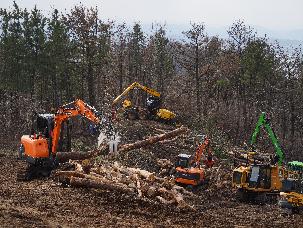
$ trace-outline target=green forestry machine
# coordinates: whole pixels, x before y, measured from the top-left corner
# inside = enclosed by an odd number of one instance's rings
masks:
[[[262,193],[278,194],[282,187],[281,176],[283,176],[284,168],[282,167],[285,157],[285,155],[273,130],[270,125],[270,119],[266,113],[262,112],[259,118],[254,131],[251,138],[250,145],[252,148],[252,150],[248,152],[246,156],[247,160],[246,165],[241,165],[234,169],[233,173],[232,186],[237,189],[238,197],[242,200],[250,200],[254,199],[258,196],[265,196],[267,195]],[[264,162],[258,163],[256,162],[255,157],[256,153],[254,152],[256,141],[261,129],[263,126],[275,148],[275,156],[270,165]]]

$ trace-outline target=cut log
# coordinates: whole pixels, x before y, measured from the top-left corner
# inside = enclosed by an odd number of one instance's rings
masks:
[[[144,178],[147,179],[152,175],[154,175],[154,174],[145,170],[144,170],[137,168],[127,168],[127,170],[132,171],[130,172],[135,173]]]
[[[176,137],[187,132],[188,130],[187,128],[182,126],[183,127],[173,130],[169,132],[154,136],[148,138],[134,143],[122,145],[118,151],[118,153],[126,152],[135,149],[142,148],[161,141]],[[82,152],[57,152],[56,157],[57,160],[62,163],[62,162],[66,162],[69,160],[82,160],[92,158],[97,156],[104,151],[104,147],[100,148],[100,149],[84,153]]]
[[[67,184],[68,186],[70,183],[70,179],[71,177],[75,177],[84,178],[85,176],[85,174],[77,172],[78,171],[57,171],[53,173],[52,174],[52,179],[53,179],[63,184]]]
[[[108,150],[108,145],[102,145],[100,148],[92,151],[86,152],[76,152],[78,151],[72,152],[57,152],[56,154],[56,158],[58,161],[59,162],[64,163],[62,162],[66,162],[70,160],[82,160],[92,158],[97,156],[101,154],[105,151]]]
[[[188,130],[188,128],[182,126],[182,127],[179,128],[169,132],[155,136],[150,137],[150,138],[140,141],[134,143],[122,145],[118,151],[118,153],[121,153],[136,149],[142,148],[158,142],[164,140],[175,137],[182,134],[186,133]]]
[[[151,128],[154,130],[158,132],[164,134],[162,133],[166,133],[166,131],[162,129],[156,128]]]
[[[175,190],[171,190],[173,191],[170,191],[173,196],[175,201],[177,202],[178,206],[178,207],[183,208],[189,207],[188,206],[188,205],[184,200],[182,194]]]
[[[162,203],[166,205],[173,204],[174,202],[174,200],[167,200],[164,198],[160,196],[156,196],[157,199]]]
[[[235,159],[239,159],[239,160],[241,159],[245,161],[247,161],[247,153],[244,152],[244,153],[237,151],[230,151],[232,152],[228,152],[228,154],[233,156]],[[270,159],[270,155],[268,154],[262,154],[258,153],[254,155],[253,158],[254,159],[257,161],[263,162],[265,161],[269,161]]]
[[[172,139],[169,139],[157,142],[160,144],[167,144],[172,143],[178,140],[179,137],[176,137]]]
[[[80,152],[57,152],[56,157],[57,160],[62,163],[62,162],[66,162],[70,160],[82,160],[92,158],[97,156],[99,151],[97,150],[93,151],[91,151],[86,153]]]
[[[194,196],[194,193],[191,192],[186,190],[186,189],[180,186],[176,185],[174,185],[172,189],[173,191],[177,191],[183,194],[184,195],[190,196],[190,197]]]
[[[142,197],[141,184],[138,178],[136,185],[138,193],[138,196],[141,198]]]
[[[85,174],[83,173],[81,173],[77,171],[57,171],[53,173],[52,176],[52,177],[56,178],[57,177],[63,177],[67,178],[76,177],[84,178],[85,176]]]
[[[108,190],[121,192],[125,193],[132,194],[134,193],[134,189],[128,187],[128,186],[107,181],[106,182],[100,181],[84,178],[75,177],[71,177],[70,180],[70,185],[74,187],[75,187],[96,188]]]

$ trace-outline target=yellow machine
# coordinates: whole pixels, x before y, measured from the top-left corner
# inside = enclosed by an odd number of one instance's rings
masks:
[[[151,96],[147,98],[147,108],[137,107],[133,106],[131,101],[127,99],[122,102],[122,106],[124,110],[124,114],[127,118],[132,119],[156,119],[165,121],[170,122],[174,122],[176,117],[176,114],[166,109],[160,108],[161,104],[161,97],[160,93],[152,89],[142,85],[137,82],[134,82],[127,88],[123,91],[124,92],[117,97],[116,97],[112,104],[114,106],[113,107],[120,101],[122,97],[127,95],[130,91],[136,88],[138,88],[142,90],[151,95]]]
[[[279,203],[278,203],[280,207],[284,209],[288,209],[293,213],[298,213],[303,210],[303,190],[301,193],[293,192],[280,192],[280,198]]]
[[[242,200],[254,200],[258,195],[267,196],[260,193],[269,193],[278,194],[282,187],[282,179],[284,176],[286,171],[284,167],[282,166],[285,155],[280,146],[278,140],[273,131],[270,125],[269,117],[263,112],[260,117],[258,121],[254,132],[252,136],[251,142],[251,146],[254,146],[261,127],[263,126],[268,134],[275,148],[276,155],[271,164],[256,164],[254,157],[256,152],[249,152],[247,155],[247,160],[246,165],[242,165],[234,169],[233,173],[232,186],[238,190],[238,197]]]
[[[279,193],[282,187],[282,183],[281,180],[285,171],[285,170],[277,165],[263,164],[249,164],[246,166],[241,166],[233,170],[233,175],[232,186],[238,190],[238,196],[240,200],[252,200],[256,197],[261,193]]]
[[[285,174],[285,178],[282,182],[282,189],[280,193],[280,198],[278,203],[281,208],[285,209],[290,212],[294,213],[298,213],[302,211],[303,211],[303,162],[293,161],[288,163],[288,172],[286,176]]]

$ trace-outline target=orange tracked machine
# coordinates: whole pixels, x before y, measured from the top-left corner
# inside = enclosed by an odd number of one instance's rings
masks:
[[[193,160],[191,155],[184,154],[180,154],[178,155],[178,159],[176,163],[176,167],[175,182],[181,185],[187,186],[191,186],[193,187],[198,186],[206,182],[206,180],[204,168],[205,167],[206,168],[212,167],[214,163],[213,158],[212,149],[211,151],[210,143],[209,139],[205,136],[203,136],[203,143],[198,146]],[[208,155],[207,156],[207,157],[204,161],[204,167],[202,167],[201,164],[201,160],[202,154]]]
[[[35,127],[32,128],[29,135],[23,135],[21,138],[21,143],[19,149],[19,158],[26,161],[28,165],[25,171],[18,173],[18,179],[28,180],[37,175],[48,176],[53,168],[57,165],[56,156],[57,149],[60,137],[60,133],[63,122],[75,116],[81,116],[89,120],[95,124],[96,129],[100,128],[101,122],[98,113],[95,108],[90,106],[81,100],[80,99],[60,107],[55,114],[37,114],[37,117],[35,121]]]

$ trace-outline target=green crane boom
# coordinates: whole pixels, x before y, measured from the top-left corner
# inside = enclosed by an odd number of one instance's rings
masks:
[[[262,113],[259,118],[255,128],[255,130],[253,134],[251,139],[251,143],[249,143],[253,146],[256,143],[257,137],[259,133],[262,126],[264,126],[266,131],[268,134],[274,146],[276,154],[278,157],[278,164],[281,165],[282,165],[285,155],[281,147],[280,146],[279,142],[271,127],[268,119],[265,112],[262,112]]]

